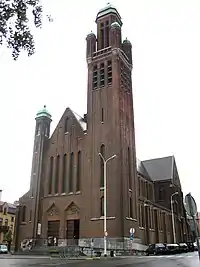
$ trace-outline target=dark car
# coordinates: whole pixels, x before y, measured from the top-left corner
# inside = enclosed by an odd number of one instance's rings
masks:
[[[157,244],[150,244],[146,251],[146,254],[149,255],[161,255],[166,253],[166,248],[164,244],[160,243],[155,243]]]
[[[187,244],[185,243],[179,243],[179,252],[181,253],[185,253],[189,252],[189,249]]]
[[[186,243],[188,247],[188,251],[190,252],[194,252],[195,251],[195,247],[193,242],[188,242]]]
[[[179,253],[179,245],[177,244],[165,244],[166,249],[166,253],[169,254],[175,254]]]

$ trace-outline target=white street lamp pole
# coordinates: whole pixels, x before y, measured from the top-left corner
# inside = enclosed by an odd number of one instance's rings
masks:
[[[172,194],[171,197],[171,205],[172,219],[172,223],[173,237],[174,243],[176,243],[176,239],[175,224],[174,212],[173,207],[173,196],[178,195],[178,192],[176,192]]]
[[[115,155],[114,155],[109,158],[105,160],[102,154],[100,152],[99,155],[103,161],[104,167],[104,255],[106,258],[107,254],[107,238],[106,240],[107,232],[107,196],[106,192],[107,188],[107,175],[106,177],[107,171],[107,164],[109,160],[110,162],[110,160],[115,158],[117,156]]]

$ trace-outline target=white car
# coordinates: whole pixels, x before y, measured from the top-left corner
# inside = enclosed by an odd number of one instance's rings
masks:
[[[8,253],[8,249],[6,245],[2,244],[0,244],[0,254],[7,254]]]

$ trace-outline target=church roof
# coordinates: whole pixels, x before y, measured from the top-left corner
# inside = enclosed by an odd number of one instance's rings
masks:
[[[137,169],[144,177],[150,177],[152,181],[168,180],[173,178],[174,160],[174,156],[167,156],[169,157],[157,158],[143,161],[139,164],[137,164]]]
[[[73,114],[77,120],[84,132],[85,130],[86,132],[87,127],[87,123],[85,122],[84,118],[79,115],[75,112],[71,110]]]

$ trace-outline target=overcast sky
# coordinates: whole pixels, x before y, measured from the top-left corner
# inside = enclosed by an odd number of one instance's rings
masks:
[[[183,188],[185,193],[191,191],[200,207],[199,183],[200,177],[199,169],[200,133],[200,104],[200,0],[114,0],[110,2],[116,6],[123,20],[123,38],[128,37],[133,46],[133,91],[135,114],[136,142],[137,157],[142,160],[174,154]],[[103,0],[78,0],[74,1],[60,0],[48,0],[44,1],[46,13],[50,13],[54,19],[54,23],[49,23],[45,20],[43,29],[35,31],[37,53],[29,59],[24,52],[16,63],[12,60],[10,50],[0,48],[0,70],[1,92],[0,104],[1,120],[0,138],[1,142],[0,161],[0,189],[3,189],[3,200],[12,202],[28,191],[30,178],[35,121],[34,120],[36,112],[46,104],[53,117],[52,132],[66,107],[69,107],[81,115],[86,112],[87,76],[85,36],[92,30],[96,30],[95,18],[98,10],[106,5],[107,1]]]

